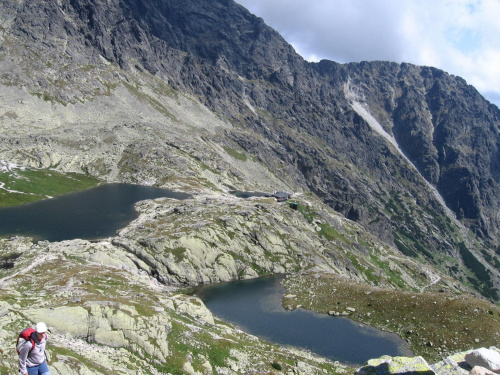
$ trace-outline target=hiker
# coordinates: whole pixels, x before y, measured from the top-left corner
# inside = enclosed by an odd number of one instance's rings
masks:
[[[46,358],[45,349],[48,337],[47,332],[47,327],[45,323],[40,322],[35,325],[34,331],[30,335],[18,349],[19,355],[19,370],[22,375],[51,375],[51,374],[46,362]]]

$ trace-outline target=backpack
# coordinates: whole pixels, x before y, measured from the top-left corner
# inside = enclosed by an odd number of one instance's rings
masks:
[[[22,331],[19,335],[16,344],[17,353],[20,354],[20,350],[24,344],[28,341],[31,341],[32,345],[30,351],[34,349],[35,345],[35,341],[33,337],[32,336],[36,329],[32,328],[27,328]]]

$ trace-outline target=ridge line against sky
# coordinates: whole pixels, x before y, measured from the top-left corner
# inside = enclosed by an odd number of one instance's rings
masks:
[[[500,0],[235,0],[254,14],[263,18],[265,22],[276,30],[308,61],[331,60],[341,63],[378,60],[409,63],[435,67],[462,78],[475,87],[486,99],[500,107],[500,21]]]

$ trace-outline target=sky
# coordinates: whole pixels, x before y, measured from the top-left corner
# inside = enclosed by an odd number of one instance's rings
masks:
[[[500,20],[500,0],[235,0],[254,14],[263,18],[265,22],[276,30],[308,61],[331,60],[341,63],[379,60],[412,63],[418,65],[432,66],[461,77],[476,88],[486,99],[500,107]]]

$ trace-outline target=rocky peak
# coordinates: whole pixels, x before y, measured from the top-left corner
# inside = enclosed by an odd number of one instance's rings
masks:
[[[426,179],[438,189],[448,205],[458,217],[474,220],[477,224],[476,228],[484,235],[491,236],[498,224],[491,221],[496,216],[492,213],[484,214],[491,209],[480,196],[489,201],[498,201],[498,190],[488,188],[489,184],[497,185],[500,164],[499,151],[499,136],[500,112],[498,108],[484,100],[476,90],[459,77],[455,77],[435,68],[413,66],[409,64],[376,63],[349,64],[354,83],[369,109],[387,131],[393,135],[399,146]],[[368,79],[360,78],[361,75],[368,76]]]

